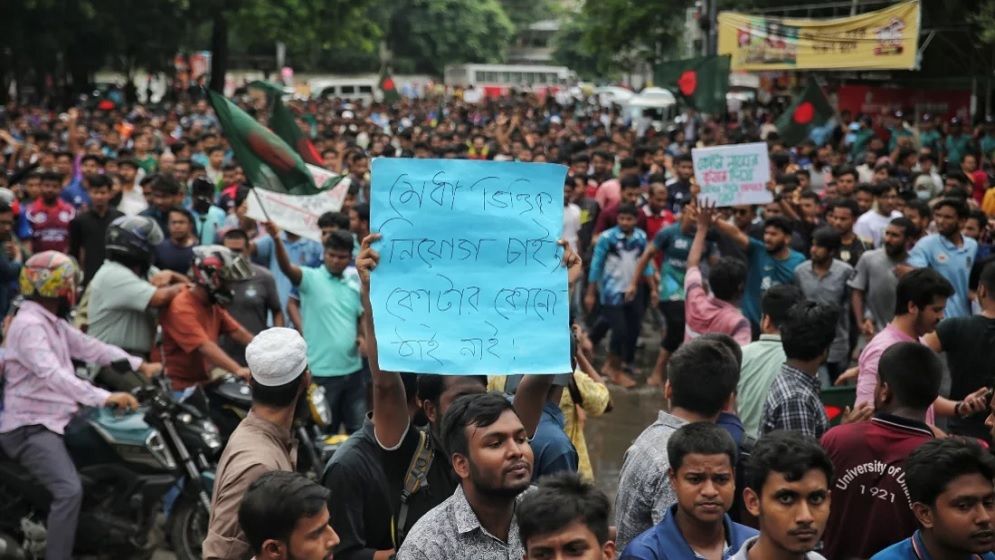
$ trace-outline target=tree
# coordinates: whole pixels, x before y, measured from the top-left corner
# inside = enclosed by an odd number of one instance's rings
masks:
[[[550,0],[500,0],[500,5],[508,17],[514,27],[515,31],[519,33],[526,29],[535,22],[557,18],[558,14],[558,5]]]
[[[441,75],[446,64],[472,62],[496,62],[501,60],[512,36],[513,25],[497,0],[397,0],[389,21],[387,40],[390,49],[398,59],[412,61],[413,70]],[[395,64],[395,68],[407,66],[402,62]]]
[[[11,81],[16,81],[21,91],[33,90],[38,96],[61,102],[67,101],[91,82],[93,73],[105,67],[123,71],[127,74],[140,67],[155,71],[166,67],[177,49],[187,8],[186,0],[145,0],[138,2],[123,0],[81,0],[70,2],[55,0],[21,0],[0,4],[0,96],[5,96]]]
[[[685,2],[678,0],[588,0],[582,8],[584,31],[582,38],[583,47],[600,61],[608,57],[617,61],[628,60],[645,60],[652,65],[665,58],[666,51],[675,45],[683,27]]]
[[[613,81],[619,69],[613,65],[611,53],[603,49],[591,49],[589,44],[584,41],[585,34],[591,25],[583,13],[579,13],[563,22],[559,30],[553,39],[553,59],[556,63],[567,67],[573,70],[583,79],[590,80],[605,79]]]

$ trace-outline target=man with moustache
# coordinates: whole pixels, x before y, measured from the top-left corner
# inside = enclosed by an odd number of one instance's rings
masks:
[[[450,407],[443,420],[441,435],[453,469],[460,480],[460,484],[452,496],[430,511],[415,524],[398,552],[397,560],[495,560],[522,557],[524,553],[515,512],[522,493],[529,487],[532,475],[533,455],[526,429],[510,402],[498,392],[461,396]]]
[[[443,419],[460,397],[485,393],[487,384],[485,376],[422,374],[418,376],[416,397],[428,421],[428,429],[419,429],[412,424],[407,405],[408,397],[400,373],[380,370],[371,303],[369,297],[370,275],[381,257],[370,245],[381,237],[377,233],[364,238],[356,264],[361,284],[361,298],[367,320],[363,324],[373,385],[373,412],[374,436],[382,451],[383,466],[387,479],[396,490],[390,494],[391,507],[394,512],[395,540],[398,545],[404,542],[408,529],[412,530],[421,517],[437,506],[449,500],[460,484],[446,453],[450,451],[442,432]],[[524,377],[515,394],[513,407],[531,438],[538,426],[552,381],[552,375],[530,375]],[[408,467],[414,459],[423,459],[427,464],[423,480],[409,495],[404,489]],[[569,284],[574,284],[582,273],[582,260],[562,241]]]
[[[889,324],[894,317],[894,306],[898,277],[895,273],[895,268],[905,262],[908,256],[907,248],[910,240],[914,238],[916,227],[908,218],[894,218],[886,228],[883,235],[883,247],[863,253],[856,265],[854,275],[849,282],[854,324],[865,336],[872,337]]]

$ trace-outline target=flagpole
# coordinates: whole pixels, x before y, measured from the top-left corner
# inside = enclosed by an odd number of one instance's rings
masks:
[[[250,184],[250,189],[255,197],[262,211],[267,222],[273,222],[269,215],[266,209],[262,199],[258,194],[255,187]]]

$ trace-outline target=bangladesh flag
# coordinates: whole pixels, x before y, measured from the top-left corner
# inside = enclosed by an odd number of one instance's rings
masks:
[[[395,83],[389,72],[388,68],[385,65],[381,70],[378,86],[383,95],[383,102],[386,104],[393,104],[400,101],[400,95],[397,90]]]
[[[300,130],[292,113],[283,103],[281,98],[282,94],[281,88],[275,84],[258,80],[250,83],[248,87],[266,92],[270,113],[268,122],[269,126],[279,137],[296,150],[303,160],[310,165],[323,166],[320,154],[309,138]]]
[[[245,174],[252,186],[287,194],[300,195],[313,195],[321,192],[316,187],[311,173],[300,156],[282,139],[222,95],[209,90],[209,98],[231,147]]]
[[[655,67],[654,82],[657,86],[666,87],[679,95],[691,107],[702,112],[712,114],[720,114],[726,112],[726,95],[729,89],[730,55],[701,57],[661,63]]]
[[[796,145],[807,139],[812,138],[818,140],[815,136],[824,137],[823,130],[834,121],[835,112],[824,92],[813,77],[809,76],[805,90],[792,104],[776,122],[779,135],[787,145]]]

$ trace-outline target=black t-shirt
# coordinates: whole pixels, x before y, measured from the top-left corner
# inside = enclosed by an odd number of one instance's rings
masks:
[[[577,204],[581,211],[581,226],[578,235],[578,249],[582,257],[585,257],[585,262],[590,261],[586,256],[591,246],[594,228],[599,214],[601,210],[600,207],[594,199],[584,197]]]
[[[839,260],[844,262],[855,268],[862,254],[868,250],[866,245],[859,237],[855,236],[850,244],[842,243],[839,250],[838,255]]]
[[[427,487],[423,487],[410,498],[405,526],[405,533],[425,514],[451,496],[457,487],[458,481],[445,453],[441,451],[441,446],[430,437],[435,452],[427,474]],[[383,450],[383,466],[387,477],[391,507],[394,512],[399,512],[404,478],[412,459],[418,448],[420,438],[417,427],[410,426],[396,450]]]
[[[105,236],[107,228],[113,220],[124,215],[119,211],[110,207],[103,217],[91,210],[76,216],[69,225],[70,239],[70,254],[74,257],[78,257],[82,248],[84,255],[82,265],[84,272],[84,285],[88,284],[90,280],[103,263],[105,256]]]
[[[391,533],[392,502],[388,497],[389,484],[383,467],[382,450],[375,439],[372,421],[367,418],[361,430],[354,433],[335,453],[325,469],[322,482],[331,492],[328,505],[331,523],[342,540],[335,551],[336,558],[349,560],[370,560],[376,551],[395,548]]]
[[[676,215],[682,211],[685,204],[691,202],[691,185],[689,181],[674,180],[666,185],[668,192],[668,206],[670,211]]]
[[[158,268],[177,272],[181,274],[189,274],[194,258],[193,249],[194,245],[184,246],[176,245],[171,239],[167,239],[156,247],[156,254],[155,263]]]
[[[995,381],[995,371],[991,368],[995,360],[995,320],[978,315],[973,316],[950,318],[939,323],[936,332],[946,356],[951,377],[950,400],[960,400],[980,387],[991,386]],[[951,432],[963,434],[990,440],[990,433],[984,425],[985,414],[980,413],[963,420],[951,421]]]

